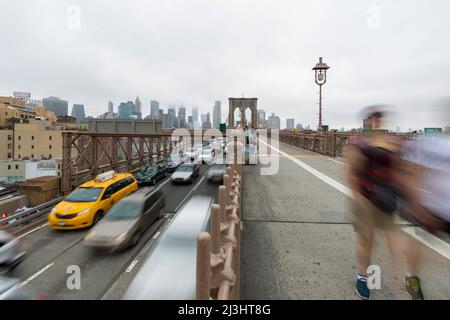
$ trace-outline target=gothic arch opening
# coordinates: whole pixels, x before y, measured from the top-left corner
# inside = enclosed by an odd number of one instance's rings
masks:
[[[257,98],[229,98],[229,112],[228,127],[232,128],[236,127],[236,121],[239,121],[241,127],[245,127],[246,125],[250,128],[257,128]],[[236,115],[238,112],[239,116]]]

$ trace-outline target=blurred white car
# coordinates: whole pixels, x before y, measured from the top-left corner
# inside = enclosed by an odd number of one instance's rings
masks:
[[[25,252],[21,251],[19,244],[19,240],[8,233],[4,231],[0,230],[0,269],[4,272],[9,271],[13,269],[22,262],[25,256]]]
[[[196,160],[198,157],[201,151],[201,148],[199,149],[195,147],[191,147],[186,150],[185,154],[188,160],[190,159],[192,161]]]
[[[204,163],[209,164],[213,162],[215,158],[215,150],[210,148],[204,148],[201,153],[198,157],[198,161]]]
[[[222,149],[221,145],[219,141],[215,139],[211,139],[209,143],[209,148],[213,149],[215,153],[218,153],[222,151]]]

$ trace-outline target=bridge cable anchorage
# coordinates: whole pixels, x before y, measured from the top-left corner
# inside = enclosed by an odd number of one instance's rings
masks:
[[[205,300],[209,299],[216,300],[236,300],[240,298],[240,251],[241,229],[241,179],[242,169],[241,165],[235,161],[227,169],[223,179],[223,185],[219,187],[218,200],[219,203],[211,206],[210,219],[210,233],[203,232],[198,235],[197,242],[197,276],[196,283],[198,300]]]

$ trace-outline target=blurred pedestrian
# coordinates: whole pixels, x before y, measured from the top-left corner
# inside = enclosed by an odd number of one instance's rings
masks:
[[[405,189],[404,191],[409,203],[409,211],[413,220],[421,225],[431,233],[442,232],[450,233],[450,136],[444,135],[440,137],[420,137],[406,144],[404,159],[409,165],[404,164],[403,175]]]
[[[374,233],[376,229],[382,230],[388,243],[392,259],[397,257],[397,246],[399,242],[398,228],[394,222],[393,214],[397,209],[397,200],[399,193],[399,181],[397,173],[401,145],[396,139],[387,135],[381,129],[385,112],[382,107],[370,107],[367,111],[367,120],[373,125],[366,137],[352,137],[346,152],[349,168],[347,177],[349,185],[353,192],[353,197],[351,201],[351,207],[354,229],[356,233],[356,261],[357,265],[356,288],[357,295],[363,299],[370,299],[370,291],[367,284],[367,272],[371,256]],[[423,299],[420,283],[415,266],[417,265],[416,252],[410,250],[415,248],[410,245],[404,253],[409,257],[408,272],[405,278],[408,293],[415,299]]]

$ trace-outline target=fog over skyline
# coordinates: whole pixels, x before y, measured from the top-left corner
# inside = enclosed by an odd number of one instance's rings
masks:
[[[144,116],[150,112],[150,100],[157,100],[163,108],[185,105],[190,116],[192,106],[199,107],[199,113],[211,112],[215,100],[222,100],[222,117],[228,115],[228,97],[258,97],[258,108],[281,116],[283,128],[287,118],[295,118],[296,122],[316,128],[318,109],[318,88],[315,84],[312,68],[321,55],[330,67],[327,83],[324,87],[324,123],[335,129],[361,127],[362,121],[357,115],[363,107],[378,103],[395,105],[396,118],[391,123],[391,129],[398,125],[404,130],[447,125],[450,121],[439,116],[434,108],[437,100],[450,96],[450,45],[448,41],[450,2],[445,0],[378,0],[321,0],[311,1],[227,0],[101,1],[73,0],[9,1],[1,0],[0,27],[3,45],[0,51],[0,95],[12,95],[13,91],[28,91],[37,99],[54,95],[69,101],[70,109],[74,103],[84,103],[87,115],[96,116],[107,111],[108,100],[112,100],[116,111],[119,103],[140,97]]]

